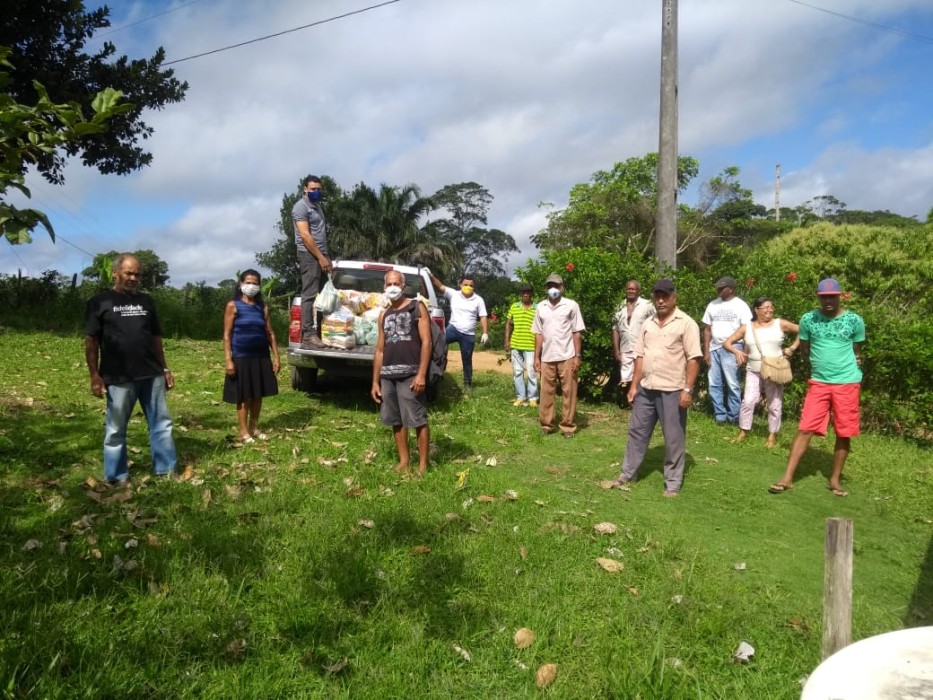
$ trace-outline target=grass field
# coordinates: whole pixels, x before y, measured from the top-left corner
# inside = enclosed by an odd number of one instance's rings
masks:
[[[564,698],[794,698],[820,656],[824,519],[841,515],[855,519],[854,638],[907,626],[933,623],[933,464],[928,453],[904,443],[867,435],[857,439],[843,480],[850,497],[834,498],[826,489],[832,441],[815,440],[792,492],[770,496],[765,488],[782,473],[794,424],[786,424],[776,449],[765,450],[762,420],[743,445],[697,410],[689,416],[687,481],[679,499],[662,498],[660,439],[651,448],[640,480],[630,492],[601,490],[598,482],[617,476],[626,434],[626,412],[610,405],[580,405],[581,431],[573,442],[539,434],[532,409],[513,409],[510,377],[480,373],[471,397],[460,396],[460,376],[449,376],[430,417],[435,454],[425,480],[406,482],[393,473],[394,447],[363,385],[327,383],[319,397],[292,392],[283,377],[280,396],[266,401],[263,425],[271,442],[237,448],[233,407],[220,403],[223,369],[221,342],[166,341],[166,351],[178,385],[170,396],[185,482],[152,481],[144,421],[138,415],[131,424],[133,491],[96,491],[87,480],[99,478],[104,403],[90,395],[81,338],[0,332],[0,591],[0,689],[9,697],[202,697],[503,698],[539,696],[534,673],[543,664],[557,664],[556,678],[544,694]],[[743,640],[757,650],[750,664],[736,664],[730,657]],[[535,631],[534,644],[519,650],[512,637],[523,626]],[[601,556],[621,562],[623,570],[610,574],[596,563]],[[594,524],[615,523],[616,534],[597,534]]]

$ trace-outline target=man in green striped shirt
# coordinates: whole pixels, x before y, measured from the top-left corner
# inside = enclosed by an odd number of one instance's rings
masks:
[[[505,330],[505,349],[511,356],[516,397],[512,406],[538,406],[537,374],[534,368],[534,352],[535,342],[531,328],[535,313],[532,296],[533,286],[525,282],[521,287],[521,300],[512,304],[508,311]],[[525,376],[527,374],[527,387]]]

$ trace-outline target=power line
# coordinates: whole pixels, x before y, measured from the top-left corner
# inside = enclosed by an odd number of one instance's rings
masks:
[[[884,31],[929,44],[933,44],[933,37],[927,36],[906,31],[899,28],[870,21],[848,15],[821,7],[799,0],[788,0],[790,2],[819,11],[866,26]]]
[[[205,52],[167,62],[161,65],[167,66],[210,55],[277,37],[281,36],[315,26],[324,24],[379,8],[399,2],[401,0],[386,0],[388,1],[318,21],[272,34]]]
[[[203,0],[191,0],[191,1],[166,11],[152,15],[130,23],[113,28],[103,33],[96,35],[96,38],[108,36],[112,34],[148,21],[171,13],[197,3]]]

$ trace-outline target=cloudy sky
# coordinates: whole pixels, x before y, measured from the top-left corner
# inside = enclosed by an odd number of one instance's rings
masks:
[[[147,145],[155,156],[151,167],[127,177],[104,176],[73,163],[61,188],[32,177],[33,205],[49,213],[60,239],[54,245],[40,228],[30,246],[3,246],[0,273],[80,272],[99,251],[150,248],[167,261],[173,286],[203,280],[212,285],[255,263],[255,253],[272,247],[281,199],[306,173],[329,174],[343,186],[415,183],[428,195],[446,184],[475,180],[495,196],[489,224],[513,234],[523,251],[509,261],[512,267],[536,255],[527,239],[545,225],[541,201],[565,206],[569,188],[616,162],[657,150],[661,0],[402,0],[346,18],[200,58],[180,59],[377,5],[381,0],[141,0],[108,2],[118,54],[144,58],[163,45],[177,75],[191,85],[185,102],[145,116],[157,132]],[[885,209],[924,220],[933,203],[933,5],[925,0],[680,0],[680,152],[700,159],[702,181],[735,164],[759,203],[773,206],[775,164],[782,167],[782,205],[789,206],[829,193],[856,209]]]

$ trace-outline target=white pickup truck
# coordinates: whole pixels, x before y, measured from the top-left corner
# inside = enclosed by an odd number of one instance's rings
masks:
[[[319,371],[323,370],[330,376],[371,378],[375,354],[375,346],[359,345],[351,349],[324,347],[312,349],[302,349],[300,345],[301,335],[301,298],[297,296],[291,301],[287,361],[291,368],[291,382],[294,389],[310,392],[315,388]],[[445,314],[439,303],[427,269],[419,267],[360,261],[335,261],[330,279],[336,289],[381,293],[384,288],[384,277],[386,272],[394,270],[402,273],[405,279],[404,294],[411,299],[419,294],[427,300],[431,321],[437,325],[443,335],[445,328]],[[433,398],[439,389],[440,381],[428,383],[429,398]],[[442,363],[442,369],[446,368],[446,354]]]

